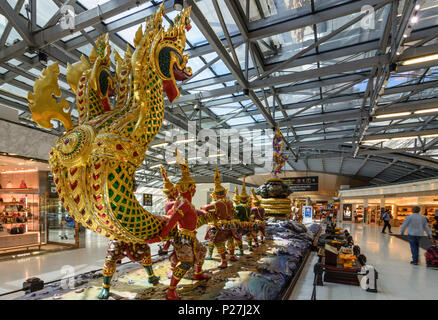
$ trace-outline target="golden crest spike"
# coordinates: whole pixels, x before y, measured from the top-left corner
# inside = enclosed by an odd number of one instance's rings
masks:
[[[245,199],[249,198],[249,196],[246,191],[245,179],[245,175],[243,178],[242,189],[240,196],[241,199]]]
[[[226,190],[221,184],[219,170],[218,172],[218,167],[216,167],[214,178],[215,187],[214,192],[216,194],[224,193],[221,195],[224,196],[225,196]]]
[[[70,107],[66,99],[64,98],[58,103],[55,98],[60,98],[62,94],[58,83],[59,67],[58,62],[54,62],[42,71],[42,76],[40,76],[35,80],[33,88],[34,93],[28,92],[29,107],[32,113],[31,118],[40,126],[47,129],[53,129],[53,124],[49,121],[54,120],[61,121],[67,132],[73,125],[70,114],[66,112]]]
[[[84,55],[81,55],[81,60],[72,64],[68,63],[67,66],[66,73],[66,77],[67,81],[74,93],[76,93],[78,83],[80,78],[83,74],[83,72],[91,68],[91,66],[87,59]]]
[[[127,48],[125,52],[124,58],[126,59],[127,58],[131,58],[132,56],[132,52],[131,47],[129,43],[127,43]]]
[[[167,175],[167,173],[162,164],[160,167],[160,169],[163,179],[163,187],[162,191],[166,194],[168,194],[172,192],[175,188],[175,186],[169,179]]]
[[[138,46],[140,42],[143,37],[143,33],[142,26],[141,24],[135,34],[134,41],[134,46],[136,47]]]
[[[235,188],[235,193],[232,199],[234,203],[235,202],[237,204],[239,204],[240,199],[239,197],[239,193],[237,185]]]
[[[251,189],[253,196],[253,201],[254,205],[258,206],[259,204],[260,206],[260,200],[258,196],[256,195],[255,190],[254,188]]]
[[[182,164],[186,162],[184,158],[179,152],[177,148],[175,148],[175,159],[177,164]]]
[[[94,46],[92,48],[91,54],[90,52],[89,59],[92,64],[93,63],[95,62],[98,55],[96,50]]]

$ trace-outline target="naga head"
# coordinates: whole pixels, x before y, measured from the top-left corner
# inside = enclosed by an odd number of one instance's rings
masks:
[[[110,111],[111,109],[109,97],[113,96],[116,85],[116,79],[111,74],[111,61],[110,57],[111,53],[111,47],[109,43],[109,35],[104,33],[96,42],[96,49],[94,46],[89,57],[90,62],[94,65],[91,71],[90,80],[91,88],[95,90],[103,106],[105,111]]]
[[[190,6],[179,13],[175,18],[172,25],[166,30],[159,25],[159,32],[155,39],[151,48],[151,61],[154,66],[155,71],[163,83],[163,88],[170,102],[172,102],[179,97],[179,90],[175,81],[182,81],[191,77],[192,73],[191,68],[187,66],[189,55],[183,55],[186,43],[186,37],[185,32],[190,30]]]

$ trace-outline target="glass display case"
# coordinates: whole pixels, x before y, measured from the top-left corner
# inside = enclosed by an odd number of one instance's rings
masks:
[[[40,195],[38,189],[26,188],[8,188],[6,189],[0,189],[0,250],[7,248],[21,247],[26,246],[40,246],[44,240],[41,236],[41,229],[44,225],[43,220],[40,214]]]

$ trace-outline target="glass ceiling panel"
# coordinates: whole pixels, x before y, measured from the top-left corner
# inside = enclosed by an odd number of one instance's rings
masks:
[[[280,20],[291,17],[292,16],[297,17],[305,15],[311,13],[311,0],[267,0],[259,1],[260,5],[261,13],[255,1],[251,0],[249,4],[250,21],[256,21],[262,19],[262,17],[265,19],[274,16]],[[244,13],[246,11],[247,0],[240,0],[241,7]]]
[[[47,23],[55,14],[59,9],[59,7],[51,0],[45,0],[43,1],[35,1],[37,2],[37,6],[36,22],[38,26],[43,27],[47,24]]]
[[[1,37],[8,23],[8,21],[6,17],[2,15],[0,15],[0,37]]]
[[[0,67],[0,73],[3,74],[7,72],[8,70],[2,67]]]
[[[332,103],[328,104],[324,104],[324,112],[329,112],[345,110],[351,110],[360,107],[362,104],[362,100],[355,99],[355,100],[348,101],[346,102]]]
[[[20,96],[24,98],[27,98],[27,91],[16,87],[6,83],[6,84],[1,85],[0,88],[4,89],[4,90],[14,94],[18,96]]]
[[[437,0],[427,0],[421,7],[419,12],[418,15],[419,18],[418,23],[415,24],[413,30],[417,30],[433,26],[436,26],[438,23],[438,5],[436,1]]]
[[[239,108],[233,107],[210,107],[209,109],[214,112],[214,113],[219,116],[226,115],[232,116],[230,115],[234,113],[239,110]]]
[[[135,25],[125,29],[118,32],[117,33],[122,39],[134,46],[134,44],[133,40],[138,29],[141,24],[144,31],[146,22],[143,22],[143,23]]]
[[[82,5],[88,10],[94,8],[107,2],[111,0],[79,0],[78,2]]]
[[[375,12],[375,24],[374,29],[365,29],[361,27],[361,21],[359,21],[348,28],[322,44],[318,47],[321,52],[336,49],[361,43],[376,39],[380,37],[384,23],[383,18],[386,8],[381,8]],[[352,20],[361,15],[362,13],[358,12],[349,15],[326,21],[317,24],[317,35],[319,39],[333,32]]]
[[[344,3],[348,3],[353,1],[347,0],[315,0],[315,10],[318,11],[343,4]]]
[[[404,85],[415,82],[419,76],[416,72],[412,71],[401,73],[391,75],[387,85],[386,88],[389,88],[401,85]]]
[[[11,45],[17,40],[23,40],[22,38],[15,29],[16,28],[12,28],[7,39],[6,40],[6,45]]]
[[[133,14],[142,10],[153,6],[153,2],[149,1],[148,2],[141,4],[138,6],[131,9],[125,11],[119,14],[107,19],[103,20],[104,23],[107,24],[122,18]]]
[[[15,7],[17,3],[17,0],[7,0],[7,1],[12,8],[16,8]]]
[[[212,0],[204,0],[197,3],[198,6],[214,31],[219,37],[224,37],[224,32],[221,25],[217,14],[213,4]],[[239,30],[226,5],[225,0],[218,0],[217,2],[226,25],[227,31],[228,29],[229,34],[239,33]]]
[[[244,117],[236,118],[226,121],[227,124],[232,126],[235,125],[240,125],[254,123],[256,122],[250,116],[246,116]]]
[[[291,31],[257,40],[257,42],[265,59],[268,59],[267,64],[286,60],[310,45],[314,44],[314,35],[312,26],[308,26],[308,27],[296,29]],[[307,55],[315,54],[315,50],[312,50],[304,55]]]

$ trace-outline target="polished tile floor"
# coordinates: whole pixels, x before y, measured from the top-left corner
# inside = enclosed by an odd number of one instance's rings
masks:
[[[63,271],[63,266],[73,266],[75,275],[81,274],[89,271],[102,269],[106,253],[108,242],[107,238],[94,233],[87,230],[85,239],[86,243],[84,248],[62,251],[35,256],[29,256],[12,260],[0,261],[0,294],[16,290],[21,289],[24,281],[31,277],[37,277],[47,282],[60,279],[64,276]],[[198,239],[202,242],[206,231],[206,226],[202,226],[198,231]],[[156,254],[158,250],[158,245],[152,243],[151,248],[152,255]],[[5,299],[9,299],[23,294],[17,294],[0,297],[0,300]],[[128,262],[130,259],[124,258],[121,262]]]
[[[368,263],[374,265],[379,273],[378,287],[379,293],[370,293],[363,290],[359,287],[339,284],[325,283],[323,287],[317,287],[317,299],[323,299],[327,300],[336,299],[378,300],[385,299],[438,299],[438,271],[425,268],[424,250],[420,250],[421,260],[420,265],[416,266],[410,265],[410,251],[408,243],[389,235],[380,233],[380,228],[373,225],[351,224],[345,224],[344,227],[350,230],[354,238],[355,243],[361,247],[362,251],[367,257]],[[62,278],[62,267],[66,265],[73,266],[76,274],[99,269],[103,266],[107,244],[107,239],[91,232],[86,233],[86,248],[51,253],[43,255],[0,262],[0,294],[21,288],[24,280],[33,276],[41,278],[46,282]],[[310,299],[313,288],[313,266],[318,257],[314,253],[309,259],[294,290],[289,299]],[[200,230],[197,237],[201,240],[206,231]],[[157,253],[157,246],[151,245],[152,254]],[[0,299],[10,299],[17,295],[3,296]],[[399,233],[398,228],[393,228],[393,233]],[[127,262],[126,257],[122,262]]]
[[[355,244],[359,245],[363,254],[367,257],[367,264],[373,265],[379,273],[379,278],[377,283],[378,293],[365,292],[361,287],[332,283],[324,283],[324,287],[317,287],[316,296],[317,300],[386,300],[401,299],[405,300],[428,299],[438,299],[438,270],[427,269],[424,256],[425,250],[420,249],[420,264],[416,266],[410,264],[411,256],[408,242],[386,234],[381,234],[381,227],[373,225],[353,224],[344,224],[343,227],[349,230],[353,237]],[[312,294],[314,273],[313,266],[318,260],[316,253],[312,253],[289,300],[309,300]],[[394,233],[399,234],[399,228],[392,228]]]

